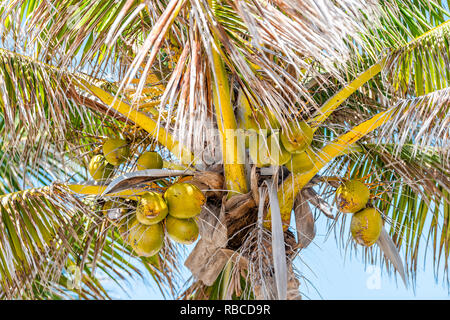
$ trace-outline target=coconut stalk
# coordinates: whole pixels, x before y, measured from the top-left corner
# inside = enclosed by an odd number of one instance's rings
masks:
[[[187,149],[181,146],[179,142],[175,140],[171,134],[163,128],[159,126],[157,122],[138,110],[134,109],[129,105],[100,88],[80,78],[80,82],[76,81],[73,82],[83,89],[88,89],[104,103],[114,110],[128,118],[131,121],[135,123],[152,135],[160,144],[166,147],[183,163],[190,163],[195,164],[195,160],[191,152]]]
[[[325,102],[318,111],[317,110],[318,115],[308,121],[313,127],[314,133],[319,127],[330,115],[337,107],[343,103],[346,99],[363,85],[379,73],[380,73],[384,66],[386,62],[386,57],[378,62],[362,73],[355,79],[339,91]]]
[[[231,102],[230,89],[227,73],[222,59],[217,48],[211,46],[212,56],[212,69],[215,82],[213,86],[213,100],[220,137],[224,167],[225,182],[227,190],[229,190],[228,197],[240,193],[247,193],[248,189],[244,166],[244,161],[245,157],[239,145],[234,141],[237,130],[237,124],[233,109]]]
[[[336,108],[344,102],[349,96],[374,77],[381,72],[386,65],[388,59],[387,55],[378,62],[362,73],[355,79],[326,101],[317,112],[318,115],[308,121],[308,123],[312,126],[314,131],[317,130],[321,123],[323,123]],[[439,29],[444,27],[450,23],[449,21],[447,21],[433,28],[416,38],[407,43],[404,47],[405,48]]]
[[[94,184],[86,183],[77,183],[75,184],[70,184],[66,185],[70,192],[80,195],[98,195],[103,193],[109,185]],[[141,195],[148,191],[147,190],[139,189],[126,189],[128,190],[123,190],[113,193],[107,195],[110,196],[115,196],[135,200],[139,200],[140,196]]]

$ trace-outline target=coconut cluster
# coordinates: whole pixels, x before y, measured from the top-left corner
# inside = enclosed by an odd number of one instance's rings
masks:
[[[373,245],[379,239],[383,225],[383,221],[379,212],[374,208],[367,206],[370,198],[370,190],[363,182],[356,180],[349,180],[344,182],[337,188],[335,196],[337,205],[340,211],[344,213],[351,213],[352,215],[351,226],[350,227],[352,236],[356,243],[368,247]]]
[[[102,154],[98,154],[92,157],[89,164],[88,170],[93,179],[99,181],[111,178],[114,172],[114,168],[125,162],[130,156],[130,151],[128,142],[124,139],[116,138],[108,138],[102,146]],[[163,168],[163,159],[157,152],[149,151],[150,152],[145,152],[140,155],[137,161],[137,170],[152,169],[159,169]]]
[[[175,183],[166,189],[164,194],[151,191],[141,195],[134,214],[129,211],[126,215],[124,210],[121,213],[124,218],[119,218],[117,225],[119,233],[124,241],[130,245],[138,255],[148,257],[156,254],[164,247],[164,242],[165,234],[174,241],[183,244],[191,244],[196,241],[199,235],[199,228],[196,220],[206,200],[205,196],[197,186],[189,183]],[[122,209],[121,205],[112,207],[107,201],[103,209],[109,216],[113,212]]]
[[[280,130],[272,130],[280,128],[280,126],[273,125],[270,130],[263,131],[258,128],[249,127],[253,130],[253,135],[249,135],[249,139],[253,142],[248,144],[250,157],[257,167],[263,167],[273,165],[278,166],[285,165],[291,172],[296,174],[306,172],[312,169],[317,159],[311,145],[313,138],[313,129],[304,121],[293,121],[288,123],[287,127]],[[260,133],[262,132],[266,133],[269,132],[269,136]]]
[[[184,244],[190,244],[196,241],[199,235],[199,228],[195,217],[200,213],[206,199],[201,190],[195,185],[188,183],[175,183],[166,189],[164,195],[158,192],[150,191],[141,195],[134,211],[130,209],[131,205],[126,200],[106,201],[103,206],[102,211],[116,225],[123,240],[130,245],[139,256],[152,256],[158,253],[164,246],[165,233],[174,241]],[[126,140],[118,138],[110,138],[103,143],[102,154],[94,155],[89,164],[89,171],[94,180],[103,180],[111,178],[114,172],[114,167],[123,164],[130,156],[129,144]],[[163,169],[163,158],[156,152],[151,151],[142,153],[137,160],[137,170]]]

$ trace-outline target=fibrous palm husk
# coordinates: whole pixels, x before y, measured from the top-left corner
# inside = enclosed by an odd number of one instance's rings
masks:
[[[301,193],[298,193],[295,199],[294,204],[294,209],[295,219],[297,234],[297,241],[300,248],[305,248],[311,243],[315,236],[316,232],[315,227],[314,218],[308,203],[304,198]]]
[[[292,263],[287,263],[288,270],[287,271],[288,276],[287,287],[287,300],[301,300],[302,298],[300,294],[299,289],[300,283],[295,274],[293,270]],[[275,287],[275,281],[272,280],[273,276],[271,275],[268,277],[273,281],[267,281],[265,286],[258,285],[254,286],[253,291],[255,295],[255,300],[266,300],[270,297],[275,297],[276,288]]]
[[[206,197],[215,197],[221,199],[223,195],[224,191],[224,178],[222,174],[216,172],[210,171],[203,171],[201,172],[196,172],[193,177],[193,178],[189,183],[195,184],[202,192],[204,192]]]
[[[246,194],[235,195],[227,199],[225,195],[220,206],[215,202],[209,200],[198,217],[198,221],[201,238],[186,260],[185,265],[192,273],[195,279],[200,280],[203,285],[211,287],[229,260],[233,261],[236,274],[240,274],[249,269],[249,264],[256,264],[254,253],[259,257],[266,275],[264,279],[270,279],[273,275],[272,245],[270,235],[265,235],[260,243],[265,248],[261,253],[256,244],[255,237],[258,233],[257,229],[258,209],[253,198],[254,191]],[[296,299],[300,297],[298,293],[298,281],[293,273],[290,261],[299,247],[292,232],[288,230],[284,233],[284,238],[288,268],[288,299]],[[261,298],[271,298],[267,292],[258,296]],[[239,282],[237,276],[235,280],[237,287]],[[260,290],[257,283],[254,290]],[[257,297],[258,293],[254,292]]]
[[[229,241],[230,231],[230,226],[233,226],[232,232],[237,229],[230,222],[228,215],[235,218],[242,218],[254,204],[253,199],[248,195],[238,195],[230,198],[227,202],[225,196],[222,200],[222,204],[220,208],[208,203],[204,206],[198,218],[199,230],[202,239],[198,243],[185,262],[185,266],[189,268],[194,276],[206,285],[212,285],[228,260],[230,256],[223,253],[227,250],[233,251],[226,248]]]

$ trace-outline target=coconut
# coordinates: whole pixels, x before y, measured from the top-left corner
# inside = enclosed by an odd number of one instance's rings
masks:
[[[286,163],[286,168],[287,166],[288,170],[295,174],[303,173],[311,170],[314,166],[316,161],[316,157],[314,151],[310,148],[308,147],[305,151],[296,154],[292,154],[292,159]]]
[[[102,209],[103,214],[107,216],[109,219],[114,220],[118,219],[127,214],[129,208],[128,207],[123,201],[117,200],[114,201],[110,200],[111,201],[106,201],[103,206]]]
[[[242,108],[238,109],[237,116],[238,123],[238,127],[246,130],[260,132],[261,129],[266,130],[268,135],[272,130],[276,129],[280,129],[281,126],[274,114],[266,108],[262,108],[261,110],[256,110],[254,111],[249,107],[247,102],[245,102],[246,105]],[[255,117],[255,113],[256,115],[256,120]]]
[[[167,233],[171,239],[179,243],[184,244],[191,244],[197,240],[199,233],[199,228],[196,222],[193,218],[185,219],[180,219],[173,217],[169,215],[166,219],[165,224]]]
[[[364,208],[366,205],[370,197],[370,191],[368,187],[363,183],[357,180],[350,180],[343,183],[337,188],[336,193],[336,200],[339,210],[344,213],[354,213]]]
[[[122,139],[116,138],[109,138],[103,145],[103,153],[106,159],[110,164],[115,165],[119,165],[124,162],[125,162],[129,155],[129,147],[127,141]]]
[[[140,256],[148,257],[153,256],[159,252],[163,246],[164,242],[164,232],[163,228],[162,223],[159,223],[151,225],[145,225],[140,223],[136,220],[130,228],[128,237],[130,244],[136,253]]]
[[[164,198],[168,206],[169,211],[169,215],[177,218],[184,219],[191,218],[197,215],[201,212],[202,207],[205,203],[206,199],[204,195],[200,189],[194,185],[189,183],[175,183],[168,188],[164,194]]]
[[[154,192],[147,192],[142,195],[136,209],[136,217],[139,222],[146,225],[150,225],[155,224],[161,221],[165,218],[168,213],[168,207],[162,196],[158,193]]]
[[[266,138],[264,135],[258,134],[254,131],[254,136],[251,137],[249,145],[249,155],[252,162],[254,164],[258,167],[262,167],[270,165],[269,164],[265,158],[266,161],[262,162],[262,155],[259,150],[261,145],[266,143]]]
[[[125,243],[130,243],[130,239],[129,237],[131,233],[132,227],[137,221],[137,220],[134,215],[132,216],[128,215],[124,215],[116,224],[117,228],[120,235]]]
[[[351,222],[351,233],[353,238],[358,244],[369,247],[375,243],[378,239],[381,233],[382,228],[383,224],[382,218],[379,212],[374,208],[366,208],[353,214]]]
[[[288,162],[291,158],[291,154],[284,148],[279,139],[279,132],[274,132],[265,140],[261,135],[258,144],[250,144],[249,154],[253,162],[259,167],[271,165],[278,166],[283,165]]]
[[[251,148],[253,136],[261,134],[267,137],[271,130],[280,128],[280,124],[273,113],[264,107],[260,111],[260,109],[253,110],[250,106],[246,96],[244,94],[240,94],[240,108],[237,109],[237,116],[236,114],[238,128],[245,130],[245,148]],[[256,104],[253,102],[254,106]],[[264,111],[265,117],[263,114]],[[250,98],[252,101],[254,100]]]
[[[266,116],[267,117],[264,116],[262,112],[258,112],[257,115],[257,120],[260,125],[262,129],[266,129],[268,132],[272,132],[272,130],[280,129],[282,127],[281,126],[274,114],[266,108],[263,109],[263,110]],[[257,125],[256,123],[257,128],[259,128]]]
[[[297,122],[293,121],[288,123],[287,129],[282,129],[282,132],[280,136],[281,141],[286,150],[291,153],[300,153],[306,149],[311,143],[313,138],[313,131],[311,127],[304,121]]]
[[[280,135],[278,131],[272,133],[268,138],[268,143],[260,145],[260,150],[263,159],[267,159],[270,165],[279,166],[286,164],[291,158],[291,154],[285,149],[280,141]]]
[[[161,156],[156,152],[143,152],[145,153],[141,154],[137,161],[137,168],[138,170],[151,169],[159,169],[163,168],[163,160]]]
[[[90,161],[88,169],[91,176],[96,180],[101,180],[108,179],[112,175],[114,170],[114,166],[107,162],[104,156],[100,154],[93,156]]]

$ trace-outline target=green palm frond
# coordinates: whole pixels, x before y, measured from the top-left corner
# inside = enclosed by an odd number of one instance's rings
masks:
[[[1,204],[2,220],[1,227],[1,272],[2,288],[6,295],[10,297],[17,296],[23,290],[32,289],[33,279],[38,276],[42,281],[52,281],[54,275],[48,260],[56,266],[61,263],[64,257],[72,250],[70,245],[77,237],[76,226],[71,223],[74,215],[81,216],[85,213],[81,204],[76,202],[66,190],[58,186],[53,186],[13,193],[1,197]],[[67,207],[68,198],[77,206],[71,208]]]
[[[450,13],[441,0],[418,0],[414,1],[396,0],[394,1],[380,1],[380,9],[382,13],[381,23],[370,28],[368,34],[363,36],[368,44],[369,52],[369,56],[376,59],[387,48],[397,49],[405,45],[410,41],[416,38],[444,22],[450,18]]]
[[[58,157],[57,161],[64,168],[71,161],[86,167],[88,160],[86,155],[100,146],[99,141],[104,140],[107,136],[122,133],[125,137],[131,132],[139,132],[135,125],[129,122],[127,118],[111,111],[108,106],[83,92],[73,85],[73,80],[77,75],[51,66],[7,50],[0,49],[0,79],[2,80],[0,105],[2,112],[0,116],[1,132],[3,137],[9,137],[2,142],[4,154],[13,157],[20,156],[22,161],[31,167],[38,166],[43,156],[47,162],[49,158]],[[89,79],[110,90],[114,90],[114,85],[104,81]],[[67,171],[74,171],[69,166]]]
[[[385,81],[391,84],[393,91],[402,96],[418,96],[446,88],[450,86],[450,45],[450,20],[433,29],[408,44],[396,50],[389,54],[386,63],[383,73]]]
[[[381,142],[391,141],[401,150],[403,145],[409,141],[414,141],[414,145],[418,148],[422,148],[433,147],[441,153],[443,157],[448,159],[450,149],[448,148],[449,142],[449,126],[448,128],[450,105],[450,87],[436,91],[426,95],[408,99],[401,99],[396,104],[398,111],[396,115],[386,123],[379,133],[376,139]]]
[[[62,185],[53,186],[17,192],[1,197],[1,204],[0,259],[1,291],[6,298],[41,299],[47,297],[91,299],[105,299],[110,298],[100,279],[106,277],[121,287],[126,276],[130,277],[134,276],[143,277],[142,266],[149,273],[163,294],[175,295],[174,289],[178,270],[173,257],[177,256],[176,249],[168,243],[158,256],[129,258],[135,256],[133,249],[120,238],[115,225],[105,218],[101,212],[96,212],[89,199],[78,199]]]
[[[346,132],[356,125],[362,122],[372,114],[385,110],[390,107],[396,110],[395,114],[380,128],[366,138],[385,144],[392,143],[397,147],[393,150],[394,154],[414,138],[414,145],[419,148],[435,147],[444,157],[448,157],[450,151],[448,147],[449,132],[448,128],[450,95],[450,89],[446,88],[421,96],[402,99],[392,98],[391,103],[385,96],[383,101],[379,101],[380,89],[364,87],[349,98],[344,105],[335,111],[325,123],[326,125],[319,128],[315,144],[319,147],[324,143],[330,142],[338,136]]]
[[[98,72],[100,66],[105,66],[110,62],[115,63],[118,59],[126,57],[129,53],[133,52],[132,47],[141,41],[142,32],[150,30],[151,18],[140,1],[105,1],[101,2],[83,1],[15,1],[9,5],[3,5],[0,20],[6,26],[2,36],[9,36],[14,38],[14,42],[22,41],[34,50],[33,45],[37,45],[36,57],[46,62],[54,64],[60,67],[67,67],[72,65],[77,58],[77,65],[89,65],[91,61],[95,61],[96,66],[94,73]],[[26,30],[25,39],[16,38]],[[130,24],[124,24],[131,16]],[[110,36],[111,32],[114,37],[114,44]]]

